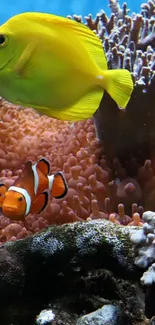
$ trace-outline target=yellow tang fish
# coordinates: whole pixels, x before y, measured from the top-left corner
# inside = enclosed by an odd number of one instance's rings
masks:
[[[124,69],[108,70],[106,60],[101,41],[88,27],[81,23],[66,18],[60,17],[51,14],[41,13],[29,12],[16,15],[0,26],[0,96],[13,103],[33,107],[42,114],[62,120],[71,120],[75,121],[90,118],[98,108],[105,89],[121,108],[126,107],[133,89],[133,84],[130,72]]]

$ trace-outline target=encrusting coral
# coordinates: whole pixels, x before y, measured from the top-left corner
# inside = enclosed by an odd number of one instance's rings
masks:
[[[155,192],[155,168],[153,151],[145,150],[144,154],[138,151],[139,155],[137,160],[132,153],[129,159],[122,163],[119,154],[121,150],[125,156],[124,144],[129,143],[129,149],[135,143],[142,143],[146,135],[146,126],[141,127],[145,123],[151,134],[152,129],[141,113],[139,104],[147,114],[150,123],[153,118],[153,109],[151,101],[153,91],[154,59],[154,44],[150,35],[154,35],[154,17],[155,3],[151,0],[146,4],[142,5],[141,15],[128,16],[128,10],[125,3],[121,9],[117,1],[109,0],[112,13],[109,19],[102,10],[93,21],[92,16],[85,17],[87,25],[99,35],[103,42],[106,51],[109,68],[123,67],[131,70],[135,84],[135,93],[138,97],[135,108],[134,94],[131,99],[130,108],[125,113],[119,110],[105,93],[104,98],[104,107],[101,106],[97,113],[100,117],[101,108],[104,115],[104,129],[96,114],[94,123],[93,118],[85,121],[73,123],[56,120],[45,116],[40,116],[30,108],[17,107],[1,99],[0,104],[0,182],[11,186],[15,179],[22,173],[22,169],[27,161],[37,162],[41,157],[45,157],[49,160],[51,167],[51,173],[62,170],[65,174],[69,188],[67,196],[60,200],[52,199],[45,211],[38,215],[28,215],[24,221],[13,222],[0,214],[0,242],[23,238],[53,224],[103,218],[122,225],[140,225],[144,222],[141,218],[144,210],[155,210],[154,196]],[[151,148],[155,147],[150,140],[150,136],[146,139],[150,144]],[[75,15],[74,19],[81,22],[81,18]],[[122,136],[122,124],[124,129],[126,136]],[[136,136],[140,126],[140,138]],[[117,133],[120,129],[121,141]],[[102,143],[102,130],[105,138]],[[112,126],[109,122],[108,118],[112,119]],[[149,115],[147,104],[149,100]],[[129,120],[124,118],[126,113]],[[134,116],[136,108],[138,113]],[[108,141],[105,140],[108,133]],[[130,131],[135,128],[131,135]],[[116,148],[122,149],[117,152]],[[99,138],[97,138],[96,129]]]

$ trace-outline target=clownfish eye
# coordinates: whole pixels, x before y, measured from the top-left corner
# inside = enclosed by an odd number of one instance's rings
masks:
[[[19,197],[18,200],[20,202],[24,201],[23,200],[23,197]]]
[[[0,34],[0,47],[3,47],[7,45],[8,43],[8,39],[6,35],[2,34]]]

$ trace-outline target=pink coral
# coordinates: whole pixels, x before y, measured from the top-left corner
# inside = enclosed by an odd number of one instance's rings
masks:
[[[21,238],[26,236],[48,226],[53,223],[60,223],[76,221],[87,219],[92,212],[97,213],[92,207],[91,200],[97,199],[99,206],[104,206],[105,190],[105,186],[108,182],[108,171],[102,169],[99,165],[100,156],[102,151],[99,142],[96,138],[94,125],[92,120],[72,124],[68,122],[65,122],[38,115],[35,111],[30,108],[23,109],[12,105],[2,100],[1,101],[0,120],[1,118],[0,139],[2,139],[0,150],[1,155],[0,164],[0,182],[10,186],[18,176],[22,173],[22,169],[28,160],[35,162],[41,157],[45,157],[50,161],[51,167],[51,173],[60,170],[64,171],[69,186],[69,190],[65,199],[59,200],[53,199],[43,213],[39,215],[30,215],[25,218],[25,222],[13,223],[8,219],[1,216],[0,222],[1,234],[0,241],[10,240],[15,240],[15,238]]]

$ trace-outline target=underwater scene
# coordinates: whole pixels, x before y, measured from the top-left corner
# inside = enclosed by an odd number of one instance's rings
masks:
[[[34,3],[19,3],[18,7],[10,3],[3,5],[0,14],[0,294],[0,325],[155,325],[155,114],[155,0],[128,2],[115,0],[99,1],[54,1],[48,2],[39,0]]]

